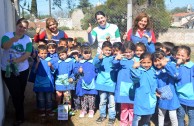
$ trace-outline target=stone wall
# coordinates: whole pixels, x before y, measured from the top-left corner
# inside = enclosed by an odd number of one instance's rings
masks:
[[[162,42],[167,41],[172,42],[176,44],[194,44],[194,30],[190,29],[168,29],[168,31],[164,33],[160,33],[158,38],[157,39],[158,42]],[[71,30],[67,30],[69,31],[65,31],[68,35],[70,37],[80,37],[84,38],[85,41],[88,41],[87,34],[88,33],[84,30],[77,30],[75,31]]]

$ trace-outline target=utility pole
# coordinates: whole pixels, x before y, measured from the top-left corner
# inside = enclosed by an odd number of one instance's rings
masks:
[[[51,18],[51,0],[49,0],[49,15]]]
[[[132,0],[128,0],[127,9],[127,32],[131,27],[132,29]]]

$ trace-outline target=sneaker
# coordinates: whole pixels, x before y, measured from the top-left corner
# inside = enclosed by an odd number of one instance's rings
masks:
[[[106,118],[107,117],[99,117],[96,121],[97,124],[99,124],[103,122]]]
[[[115,119],[109,119],[108,122],[108,126],[113,126],[115,121]]]
[[[87,112],[83,110],[81,110],[79,117],[82,118],[86,115]]]
[[[52,110],[50,110],[46,112],[46,115],[51,116],[51,117],[55,115],[54,111],[53,113]]]
[[[89,110],[89,115],[88,116],[89,118],[93,118],[94,114],[94,111],[93,110]]]
[[[45,113],[41,113],[40,115],[39,113],[39,117],[45,117],[47,115]]]

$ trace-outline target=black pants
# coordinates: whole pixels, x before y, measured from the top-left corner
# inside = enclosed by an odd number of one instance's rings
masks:
[[[21,74],[18,76],[16,76],[13,74],[12,73],[10,78],[6,78],[5,75],[5,71],[1,71],[2,73],[2,77],[7,87],[12,98],[12,101],[15,109],[16,119],[17,121],[22,120],[24,120],[24,95],[25,89],[27,82],[28,75],[29,73],[29,69],[26,70],[19,73]]]

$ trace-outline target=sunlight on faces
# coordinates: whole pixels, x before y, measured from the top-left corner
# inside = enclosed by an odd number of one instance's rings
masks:
[[[65,60],[67,58],[67,54],[65,53],[59,53],[59,57],[61,60]]]
[[[40,50],[38,54],[38,56],[42,59],[46,59],[47,55],[47,50]]]
[[[55,32],[57,29],[57,24],[53,22],[50,22],[49,25],[49,27],[48,27],[51,32]]]
[[[188,54],[187,50],[183,49],[179,49],[177,52],[176,57],[177,60],[180,59],[182,60],[183,64],[187,63],[190,58],[190,56]]]
[[[117,48],[113,48],[112,51],[113,55],[115,55],[122,54],[121,50],[120,50]]]
[[[145,52],[141,47],[137,46],[136,49],[135,53],[137,57],[140,57],[142,53],[143,54]]]
[[[148,57],[144,58],[141,62],[141,66],[145,69],[147,70],[151,68],[150,67],[152,66],[152,59],[151,61],[150,57]]]
[[[48,47],[48,51],[50,54],[54,54],[56,51],[56,49],[50,46]]]
[[[153,61],[154,66],[158,69],[162,69],[163,67],[161,61],[162,60],[158,58]],[[164,58],[164,57],[163,56],[163,58]]]
[[[134,54],[134,51],[130,50],[131,49],[126,49],[126,51],[124,53],[125,58],[129,59],[133,58]]]
[[[62,41],[58,44],[58,48],[60,46],[66,47],[64,48],[67,48],[67,44],[66,41]]]
[[[138,23],[138,28],[141,29],[145,29],[145,27],[146,27],[148,22],[147,21],[147,17],[143,17]]]
[[[105,26],[106,24],[106,20],[107,18],[102,15],[97,15],[96,17],[97,23],[101,26]]]
[[[87,51],[84,51],[82,54],[84,60],[89,60],[90,59],[92,55],[91,52]]]
[[[112,53],[112,49],[109,47],[105,47],[102,49],[103,55],[108,56],[110,56]]]
[[[16,26],[16,33],[20,35],[21,35],[25,34],[28,28],[28,24],[24,22],[22,22]]]

